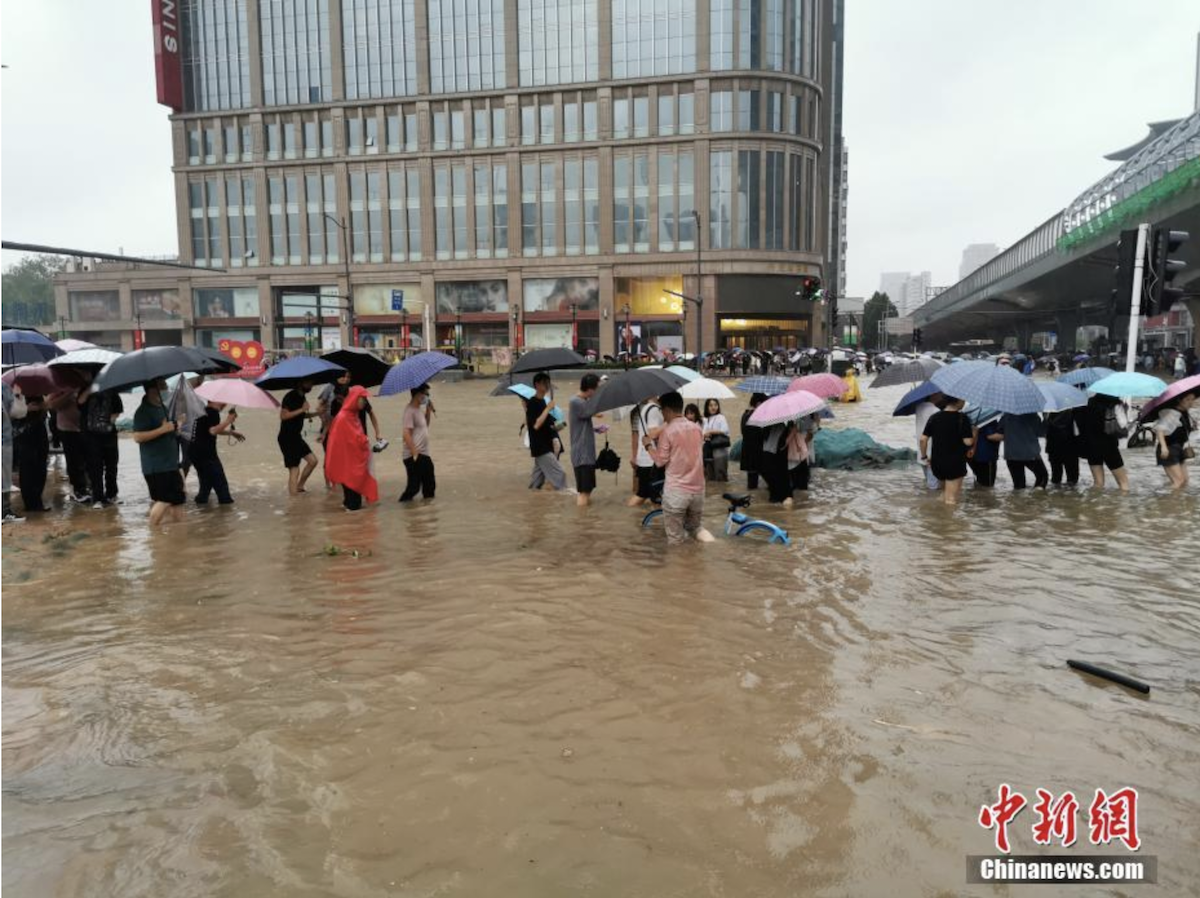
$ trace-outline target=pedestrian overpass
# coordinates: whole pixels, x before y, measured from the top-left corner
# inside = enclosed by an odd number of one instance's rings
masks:
[[[1121,297],[1114,303],[1111,293],[1115,285],[1116,245],[1120,231],[1145,223],[1191,232],[1192,237],[1175,256],[1189,266],[1175,278],[1175,284],[1200,294],[1200,115],[1199,110],[1157,136],[1063,210],[1046,220],[995,258],[912,313],[914,326],[921,329],[924,345],[934,348],[973,338],[1001,343],[1012,336],[1022,348],[1029,346],[1032,333],[1055,331],[1060,346],[1072,349],[1079,326],[1103,325],[1118,343],[1127,334],[1129,297]],[[1200,324],[1200,295],[1185,300],[1194,321]]]

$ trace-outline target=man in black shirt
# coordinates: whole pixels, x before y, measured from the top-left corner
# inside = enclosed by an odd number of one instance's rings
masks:
[[[288,489],[290,496],[305,492],[304,485],[317,466],[317,459],[303,437],[303,427],[305,419],[317,416],[317,412],[310,410],[305,396],[312,388],[311,381],[303,381],[284,396],[280,413],[281,424],[277,440],[288,472]],[[301,462],[305,465],[302,471]]]
[[[541,489],[547,482],[555,490],[566,489],[565,473],[554,453],[554,420],[550,415],[556,404],[552,398],[547,404],[545,396],[551,385],[550,376],[545,372],[538,372],[533,381],[535,396],[527,401],[526,412],[526,424],[529,437],[531,455],[534,460],[529,489]]]
[[[225,473],[217,451],[217,437],[227,433],[241,443],[246,437],[234,429],[237,418],[236,409],[230,409],[225,421],[221,421],[220,412],[225,407],[225,403],[209,401],[206,407],[204,416],[197,422],[191,445],[191,460],[199,480],[199,490],[195,499],[197,505],[207,505],[210,492],[215,491],[220,505],[233,503]]]

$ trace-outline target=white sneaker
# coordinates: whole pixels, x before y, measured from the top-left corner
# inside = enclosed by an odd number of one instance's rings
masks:
[[[12,512],[7,512],[0,521],[4,524],[9,524],[22,523],[26,521],[26,517],[19,516]]]

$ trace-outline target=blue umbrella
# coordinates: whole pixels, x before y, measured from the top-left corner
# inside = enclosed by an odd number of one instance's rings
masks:
[[[959,365],[943,367],[934,373],[930,379],[944,394],[966,400],[975,405],[1013,414],[1040,413],[1045,403],[1045,399],[1032,381],[1010,367],[995,365],[989,362],[967,362]]]
[[[1001,417],[1003,413],[995,409],[974,407],[963,411],[974,427],[981,428],[987,424]]]
[[[527,400],[533,398],[536,391],[530,386],[526,384],[518,383],[507,388],[508,391]],[[565,420],[565,416],[561,409],[556,406],[550,413],[552,418],[561,423]]]
[[[392,367],[385,376],[378,395],[384,397],[412,390],[426,383],[443,370],[458,364],[458,360],[449,354],[433,351],[426,351],[410,357]]]
[[[314,384],[334,382],[346,372],[346,368],[322,359],[304,356],[299,356],[287,359],[271,367],[254,381],[255,385],[265,390],[291,389],[306,381]]]
[[[1073,386],[1088,386],[1114,373],[1113,369],[1099,366],[1084,368],[1072,371],[1057,378],[1057,382]]]
[[[900,401],[893,412],[893,416],[908,416],[915,415],[917,406],[934,394],[941,392],[939,387],[928,380],[909,391]]]
[[[1136,372],[1116,372],[1090,385],[1087,391],[1119,398],[1155,398],[1167,389],[1167,384],[1159,378]]]
[[[1057,382],[1037,383],[1038,388],[1046,399],[1046,404],[1043,410],[1047,412],[1057,412],[1084,406],[1088,401],[1086,392],[1067,384]]]
[[[791,378],[768,376],[756,376],[747,379],[735,386],[737,390],[750,393],[763,393],[769,397],[779,395],[786,392],[791,382]]]
[[[0,344],[2,344],[2,361],[4,365],[43,363],[65,353],[56,344],[36,330],[21,328],[5,328],[0,335]]]

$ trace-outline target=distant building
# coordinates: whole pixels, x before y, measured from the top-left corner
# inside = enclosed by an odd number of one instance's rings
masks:
[[[925,271],[914,275],[909,272],[887,272],[882,275],[880,291],[886,293],[901,317],[907,316],[926,302],[928,292],[932,286],[932,272]]]
[[[961,280],[1000,254],[1000,249],[995,243],[969,244],[963,251],[959,271],[959,279]]]

